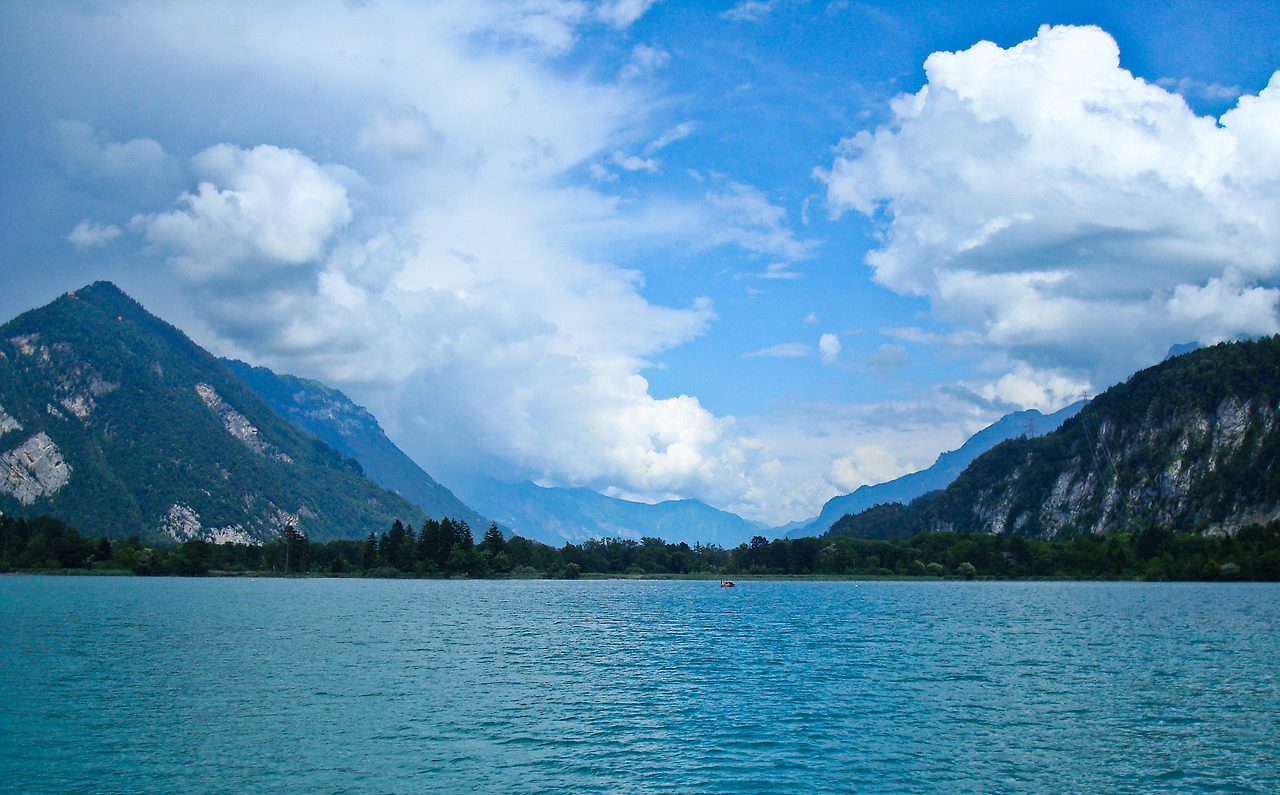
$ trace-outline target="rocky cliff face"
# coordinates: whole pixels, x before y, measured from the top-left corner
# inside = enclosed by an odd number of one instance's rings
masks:
[[[1102,505],[1091,531],[1100,533],[1112,528],[1117,517],[1143,513],[1154,523],[1167,525],[1185,521],[1212,531],[1232,532],[1247,523],[1275,519],[1278,506],[1270,499],[1219,500],[1225,510],[1215,512],[1213,503],[1201,504],[1196,495],[1210,497],[1222,471],[1270,466],[1267,441],[1274,439],[1276,428],[1276,405],[1255,405],[1253,400],[1229,397],[1212,412],[1186,411],[1164,423],[1153,417],[1130,434],[1119,434],[1113,426],[1100,427],[1098,435],[1103,467],[1092,492],[1082,480],[1085,462],[1078,462],[1075,471],[1062,473],[1047,504],[1052,531],[1069,526],[1073,516],[1083,516],[1091,502]],[[1107,442],[1108,432],[1116,438]]]
[[[56,444],[42,431],[32,436],[14,448],[0,455],[0,492],[10,495],[23,505],[32,505],[37,498],[52,496],[70,481],[70,469]]]

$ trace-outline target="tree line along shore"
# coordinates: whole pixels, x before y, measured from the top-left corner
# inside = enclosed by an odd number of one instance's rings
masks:
[[[280,538],[261,545],[215,544],[199,539],[165,546],[147,545],[135,537],[121,540],[84,536],[55,518],[0,518],[0,572],[52,572],[187,576],[224,575],[329,575],[373,577],[572,578],[583,576],[773,576],[989,579],[1076,579],[1234,581],[1280,581],[1280,522],[1245,526],[1233,535],[1181,534],[1152,525],[1138,532],[1083,536],[1051,541],[984,534],[920,533],[907,540],[870,540],[841,536],[769,540],[759,536],[734,548],[643,539],[594,539],[557,548],[516,536],[508,538],[492,525],[478,544],[465,521],[428,520],[420,529],[397,521],[385,532],[359,540],[312,541],[292,528],[285,528]]]

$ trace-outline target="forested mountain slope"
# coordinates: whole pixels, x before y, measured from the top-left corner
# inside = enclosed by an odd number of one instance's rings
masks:
[[[420,509],[362,476],[358,465],[282,419],[224,365],[170,325],[152,315],[110,283],[97,282],[0,326],[0,512],[11,515],[47,515],[69,523],[85,534],[164,540],[266,541],[276,537],[280,528],[289,523],[314,539],[360,538],[386,529],[395,519],[419,523],[426,518]]]
[[[466,505],[413,461],[388,438],[375,417],[340,391],[313,380],[277,373],[236,360],[224,359],[223,363],[254,390],[269,406],[295,426],[320,438],[340,453],[358,461],[366,475],[385,488],[394,491],[418,506],[431,518],[463,520],[478,534],[488,527],[490,521]]]
[[[845,517],[832,528],[833,533],[905,538],[920,530],[993,533],[1053,539],[1080,534],[1139,530],[1152,525],[1183,532],[1233,532],[1248,523],[1270,521],[1280,516],[1280,471],[1275,467],[1280,450],[1280,336],[1260,340],[1220,344],[1169,359],[1102,393],[1060,429],[1041,438],[1008,440],[979,457],[946,489],[918,499],[908,508],[882,505],[875,513]]]

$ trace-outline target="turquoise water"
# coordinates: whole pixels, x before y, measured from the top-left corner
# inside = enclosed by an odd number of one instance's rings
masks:
[[[722,590],[714,582],[410,581],[91,578],[6,576],[0,584],[0,791],[17,793],[809,793],[1280,793],[1280,588],[1274,585],[1031,583],[744,583]]]

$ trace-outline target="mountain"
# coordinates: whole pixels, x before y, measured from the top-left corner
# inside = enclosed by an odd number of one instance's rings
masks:
[[[466,505],[449,490],[434,479],[388,439],[374,416],[342,393],[317,381],[276,373],[267,368],[253,366],[237,360],[223,358],[222,363],[257,393],[270,407],[296,427],[318,437],[340,453],[358,462],[366,475],[383,487],[397,493],[419,507],[428,517],[439,520],[446,517],[466,521],[478,536],[491,522]]]
[[[260,542],[274,538],[289,523],[316,541],[361,537],[386,530],[395,519],[419,523],[427,518],[418,507],[362,476],[359,464],[285,421],[224,365],[173,327],[151,314],[109,282],[97,282],[0,326],[0,512],[11,515],[48,515],[75,526],[81,533],[119,538],[135,534],[148,540],[203,538],[216,541]]]
[[[1153,525],[1180,532],[1232,533],[1246,524],[1280,519],[1280,336],[1252,341],[1225,343],[1175,356],[1102,393],[1056,431],[1039,438],[1007,440],[978,457],[947,489],[917,499],[909,506],[885,506],[841,519],[830,531],[834,534],[906,538],[918,531],[980,532],[1053,539],[1082,534],[1140,530]]]
[[[1022,436],[1037,437],[1056,429],[1085,406],[1087,401],[1078,401],[1050,415],[1045,415],[1034,409],[1011,413],[971,437],[957,450],[943,453],[931,467],[884,483],[861,487],[851,494],[833,498],[826,503],[818,518],[805,526],[787,533],[787,537],[821,536],[842,516],[858,513],[879,504],[906,503],[926,493],[945,488],[959,476],[964,469],[983,453],[1004,441]]]
[[[547,488],[528,482],[509,484],[489,480],[468,486],[467,501],[519,535],[556,546],[569,542],[576,543],[592,538],[615,537],[629,538],[658,537],[670,543],[715,544],[726,548],[736,546],[766,531],[763,526],[695,500],[676,500],[650,504],[632,502],[606,496],[587,488]]]

